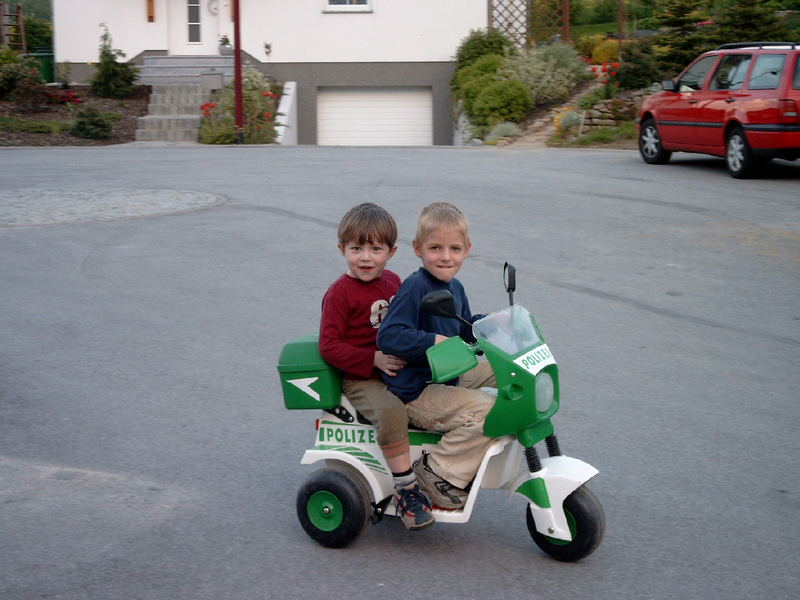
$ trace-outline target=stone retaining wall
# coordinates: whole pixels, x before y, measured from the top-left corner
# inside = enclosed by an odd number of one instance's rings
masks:
[[[600,128],[618,126],[621,121],[628,121],[634,119],[638,110],[645,98],[652,94],[652,90],[637,90],[621,93],[618,97],[608,100],[601,101],[584,112],[583,131],[587,131]]]

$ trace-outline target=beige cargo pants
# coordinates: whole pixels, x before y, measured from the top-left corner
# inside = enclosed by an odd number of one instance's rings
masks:
[[[464,488],[471,482],[475,475],[485,452],[495,439],[482,435],[485,418],[494,403],[494,397],[478,388],[485,387],[496,387],[495,377],[488,362],[482,361],[479,365],[461,376],[457,386],[430,384],[423,391],[419,397],[406,405],[409,420],[418,427],[445,433],[431,452],[428,463],[436,474],[457,487]]]

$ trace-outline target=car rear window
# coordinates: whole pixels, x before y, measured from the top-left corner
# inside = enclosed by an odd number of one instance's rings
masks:
[[[800,54],[798,54],[796,62],[793,83],[793,89],[797,90],[800,89]]]
[[[741,88],[751,61],[752,55],[748,54],[733,54],[724,56],[715,74],[710,86],[710,90],[736,90]]]
[[[761,54],[757,59],[750,78],[749,89],[754,90],[770,90],[778,87],[786,58],[786,54]]]

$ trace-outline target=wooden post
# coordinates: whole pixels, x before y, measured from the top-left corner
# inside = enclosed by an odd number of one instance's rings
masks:
[[[240,32],[240,4],[239,0],[233,0],[234,34],[234,79],[235,101],[235,118],[236,136],[237,144],[244,144],[244,127],[243,104],[241,47]]]

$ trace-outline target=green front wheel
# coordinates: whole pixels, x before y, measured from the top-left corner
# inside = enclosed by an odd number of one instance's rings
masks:
[[[370,511],[370,499],[365,486],[360,480],[360,476],[352,472],[336,469],[326,468],[311,474],[298,491],[296,502],[298,518],[303,528],[309,536],[319,543],[327,547],[338,548],[346,546],[355,540],[363,531],[369,521]]]
[[[534,519],[530,510],[530,504],[526,508],[526,520],[529,533],[539,548],[556,560],[567,562],[573,562],[581,559],[591,554],[601,543],[604,535],[605,527],[605,517],[602,506],[593,493],[586,486],[581,486],[566,498],[564,502],[564,508],[572,537],[572,541],[566,541],[546,536],[537,531]]]

